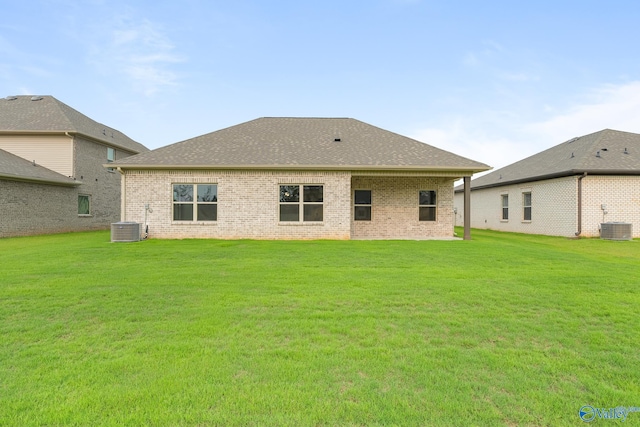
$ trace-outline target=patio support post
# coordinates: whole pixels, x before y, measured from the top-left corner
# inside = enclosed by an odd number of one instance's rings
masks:
[[[471,240],[470,225],[470,184],[471,176],[465,176],[464,179],[464,233],[463,240]]]
[[[582,230],[582,180],[587,176],[587,172],[584,172],[582,176],[578,177],[577,182],[578,186],[577,195],[577,232],[575,233],[576,237],[580,237]]]

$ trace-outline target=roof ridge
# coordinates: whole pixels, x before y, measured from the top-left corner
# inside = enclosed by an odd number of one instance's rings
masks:
[[[70,111],[83,117],[90,121],[108,129],[119,133],[124,135],[121,131],[97,121],[85,114],[63,102],[52,96],[48,96],[55,102],[57,108],[58,108],[65,118],[75,130],[77,132],[82,132],[82,130],[77,128],[73,120],[69,116],[68,112]]]
[[[439,170],[445,168],[459,171],[482,171],[491,168],[486,165],[397,133],[351,118],[260,118],[227,127],[115,162],[116,167],[200,168],[208,165],[212,168],[219,168],[322,169],[340,170],[347,169]]]
[[[609,138],[615,138],[615,136],[621,135],[638,136],[638,134],[606,128],[606,129],[586,135],[584,137],[595,136],[594,140],[589,144],[582,156],[578,165],[582,169],[588,169],[588,165],[592,157],[601,157],[603,153],[609,151],[609,147],[606,147],[606,140]]]
[[[324,120],[322,119],[333,120],[337,120],[335,119],[344,120],[358,120],[348,117],[329,117],[309,116],[264,116],[253,120],[266,119],[317,119]]]
[[[608,129],[604,129],[597,132],[590,134],[584,136],[587,137],[595,137],[591,143],[588,143],[585,151],[579,161],[578,166],[580,166],[580,169],[585,169],[588,162],[588,158],[592,155],[596,155],[593,148],[598,146],[602,140],[604,135],[607,133]],[[599,154],[598,150],[595,151]]]
[[[62,105],[63,105],[68,108],[73,110],[71,107],[63,103],[56,98],[50,95],[46,95],[48,96],[44,96],[44,98],[49,98],[57,109],[67,122],[68,123],[70,128],[74,130],[75,132],[79,132],[79,129],[75,126],[73,122],[66,113],[61,106]],[[80,114],[77,110],[74,110]]]
[[[640,146],[640,134],[609,129],[604,129],[583,136],[575,137],[505,166],[490,173],[477,178],[472,181],[472,189],[476,189],[501,186],[556,177],[575,175],[587,172],[591,174],[640,174],[640,158],[626,148]]]
[[[51,95],[21,95],[17,96],[9,96],[1,100],[7,103],[16,103],[15,108],[6,106],[8,113],[7,117],[0,117],[7,128],[1,129],[6,131],[43,132],[51,131],[60,132],[69,132],[84,136],[105,145],[122,148],[133,153],[139,153],[149,150],[144,145],[130,137],[120,130],[97,121],[80,111],[74,108]]]

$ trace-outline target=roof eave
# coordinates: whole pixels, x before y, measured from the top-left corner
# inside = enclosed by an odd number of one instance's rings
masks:
[[[139,154],[143,151],[138,151],[126,146],[113,142],[105,140],[73,130],[48,131],[30,130],[0,130],[0,135],[36,135],[40,136],[51,135],[60,135],[67,136],[76,135],[97,142],[101,144],[111,146],[135,154]]]
[[[139,169],[150,170],[208,170],[212,169],[225,170],[318,170],[341,171],[393,171],[416,172],[441,172],[445,171],[454,172],[460,172],[463,176],[486,171],[493,169],[488,166],[472,167],[450,166],[432,166],[428,167],[408,165],[298,165],[294,164],[288,165],[177,165],[129,164],[120,164],[115,162],[102,165],[105,167],[116,168],[123,170],[135,170]]]
[[[54,130],[8,130],[4,129],[0,131],[0,135],[59,135],[63,135],[67,134],[78,133],[74,131]]]
[[[53,180],[43,179],[45,178],[27,177],[4,173],[0,173],[0,179],[4,179],[14,181],[33,183],[50,185],[54,185],[70,187],[76,187],[81,185],[82,183],[78,181],[69,181],[69,182]]]
[[[640,175],[640,170],[620,169],[572,169],[572,170],[524,178],[500,182],[477,186],[471,186],[471,191],[483,189],[499,187],[530,182],[534,182],[552,179],[586,174],[589,175]],[[463,191],[463,189],[459,188],[454,191],[458,193]]]

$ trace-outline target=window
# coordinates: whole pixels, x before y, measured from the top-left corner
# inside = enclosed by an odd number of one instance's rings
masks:
[[[108,147],[107,148],[107,163],[110,163],[115,161],[115,149]],[[107,168],[107,171],[112,173],[116,172],[114,168]]]
[[[529,192],[525,192],[527,193],[523,193],[523,220],[527,221],[531,221],[532,215],[532,204],[531,193]]]
[[[217,185],[213,184],[173,184],[173,221],[217,221]]]
[[[501,195],[502,209],[502,220],[508,220],[508,195]]]
[[[428,191],[421,190],[419,193],[419,221],[436,221],[436,192],[432,190],[426,190]]]
[[[371,221],[372,201],[371,190],[355,190],[354,199],[354,221]]]
[[[303,222],[319,222],[323,221],[323,185],[281,185],[279,195],[279,220],[283,222],[299,222],[301,217]]]
[[[90,215],[90,196],[88,195],[78,195],[78,215]]]

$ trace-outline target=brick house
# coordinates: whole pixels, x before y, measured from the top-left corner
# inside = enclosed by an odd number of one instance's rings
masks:
[[[103,168],[104,163],[124,158],[148,150],[143,146],[116,130],[94,121],[51,96],[12,96],[0,100],[0,237],[105,229],[120,218],[120,176],[112,169]]]
[[[339,118],[261,118],[118,161],[113,164],[122,174],[122,220],[141,223],[149,228],[149,236],[158,238],[281,239],[408,239],[451,238],[453,234],[453,184],[456,180],[490,168],[486,165],[353,119]]]
[[[633,237],[640,237],[640,134],[630,133],[606,129],[595,133],[572,139],[527,158],[473,180],[471,184],[471,202],[474,208],[470,218],[471,227],[505,231],[573,237],[578,236],[599,237],[601,223],[610,222],[632,223]],[[463,189],[457,186],[455,197],[456,221],[460,223],[465,219],[462,211],[463,201]]]

